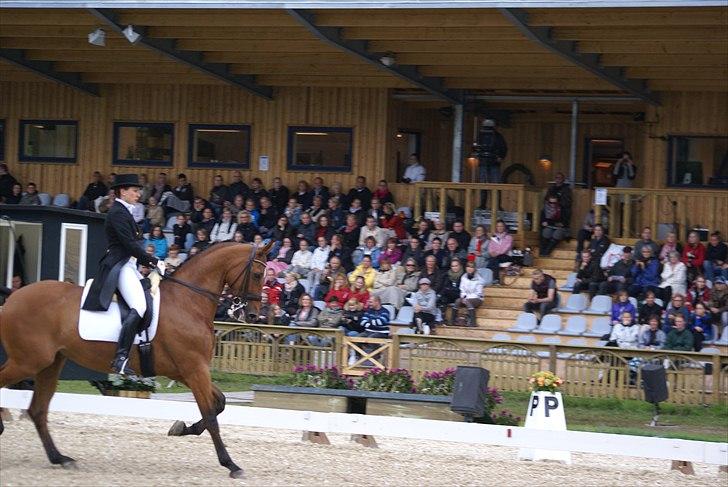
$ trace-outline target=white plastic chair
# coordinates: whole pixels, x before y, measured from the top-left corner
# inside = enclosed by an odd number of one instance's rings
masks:
[[[587,308],[587,300],[585,296],[580,294],[572,294],[567,301],[566,306],[557,309],[558,312],[565,313],[580,313]]]
[[[390,324],[399,325],[410,325],[414,317],[414,308],[411,306],[404,306],[400,308],[398,315],[397,313],[396,319],[390,321]]]
[[[314,306],[320,310],[322,310],[326,308],[326,305],[324,301],[320,300],[316,300],[315,302],[314,300]]]
[[[572,272],[567,276],[567,280],[565,284],[559,288],[559,290],[564,291],[572,291],[576,280],[577,273],[573,272]]]
[[[705,347],[700,350],[700,353],[711,354],[719,354],[720,352],[721,351],[717,348],[713,347]]]
[[[488,286],[492,284],[493,280],[493,273],[491,269],[487,268],[481,268],[477,270],[477,273],[480,277],[483,282],[483,286]]]
[[[522,313],[518,315],[517,320],[515,325],[507,330],[510,331],[514,331],[529,332],[535,329],[538,325],[538,321],[536,315],[532,313]]]
[[[584,313],[589,314],[594,314],[598,315],[609,314],[611,310],[612,304],[612,297],[605,295],[598,295],[593,298],[590,305],[588,309],[585,310]]]
[[[511,335],[507,333],[501,333],[503,332],[499,333],[496,333],[491,339],[495,341],[511,341],[512,339]]]
[[[593,320],[589,331],[582,334],[587,337],[595,337],[599,338],[606,334],[611,333],[611,327],[612,329],[611,321],[609,317],[600,317]]]
[[[537,329],[533,330],[533,333],[544,334],[553,334],[558,332],[561,328],[561,316],[554,314],[546,314],[542,319],[540,325]]]
[[[587,326],[587,322],[585,317],[578,315],[568,317],[566,325],[563,330],[555,332],[560,335],[579,336],[583,334],[586,330]]]
[[[390,322],[396,315],[396,310],[394,306],[390,304],[383,304],[382,307],[388,310],[390,318]]]
[[[516,340],[517,342],[528,343],[536,343],[536,337],[533,335],[521,335],[523,336],[519,336]]]
[[[47,193],[38,193],[39,201],[40,199],[40,204],[44,206],[47,206],[51,205],[52,201],[51,195]]]
[[[54,197],[52,201],[52,205],[54,206],[66,208],[70,207],[70,198],[68,194],[63,193],[59,193]]]

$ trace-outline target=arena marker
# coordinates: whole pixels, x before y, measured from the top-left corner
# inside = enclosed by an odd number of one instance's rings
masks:
[[[507,431],[507,438],[511,438],[512,436],[512,430],[509,428]]]

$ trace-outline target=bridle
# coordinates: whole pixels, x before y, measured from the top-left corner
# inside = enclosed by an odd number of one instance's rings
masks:
[[[221,303],[225,303],[229,305],[229,312],[234,313],[247,307],[249,301],[261,301],[261,295],[248,292],[249,285],[252,275],[252,268],[254,263],[258,263],[265,267],[266,263],[260,260],[255,258],[258,249],[256,245],[253,245],[250,257],[246,264],[237,275],[233,281],[228,283],[229,288],[233,289],[238,280],[243,279],[241,290],[245,294],[231,297],[224,293],[217,293],[200,287],[196,285],[177,278],[171,275],[165,274],[161,279],[173,282],[189,289],[194,292],[204,296],[212,301],[217,305]]]

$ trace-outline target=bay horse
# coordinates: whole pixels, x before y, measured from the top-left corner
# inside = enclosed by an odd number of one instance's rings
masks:
[[[215,244],[179,267],[172,277],[163,279],[160,285],[161,298],[157,331],[153,342],[153,360],[157,374],[183,383],[191,389],[202,416],[202,420],[188,427],[180,422],[175,423],[169,435],[200,434],[206,429],[211,435],[220,464],[229,469],[231,478],[242,478],[243,470],[234,463],[221,440],[217,416],[225,408],[225,395],[211,382],[210,365],[215,344],[213,324],[214,315],[226,282],[230,287],[230,293],[238,296],[242,307],[254,302],[245,312],[257,315],[264,276],[266,256],[271,246],[257,247],[250,244],[231,243]],[[70,283],[55,281],[40,281],[19,289],[11,295],[0,313],[0,340],[9,359],[0,367],[0,388],[27,378],[35,378],[35,387],[28,414],[34,423],[50,462],[65,467],[75,467],[75,460],[59,452],[50,436],[47,423],[49,403],[56,390],[59,375],[67,358],[92,370],[108,373],[117,344],[80,339],[78,331],[79,311],[83,288]],[[130,367],[140,371],[139,354],[133,346]],[[0,435],[4,429],[0,418]]]

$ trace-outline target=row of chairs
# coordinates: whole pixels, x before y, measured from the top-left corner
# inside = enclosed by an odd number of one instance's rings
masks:
[[[611,332],[611,321],[609,317],[598,317],[593,320],[591,328],[587,331],[587,321],[585,317],[580,315],[570,316],[566,323],[566,325],[562,330],[562,320],[561,316],[554,314],[548,314],[544,316],[539,326],[537,316],[532,313],[521,313],[517,318],[516,325],[508,329],[508,331],[525,333],[550,334],[572,336],[600,337]]]
[[[54,196],[52,196],[48,193],[38,193],[39,200],[42,206],[55,206],[65,208],[69,208],[71,205],[71,198],[68,194],[62,193],[57,194]]]
[[[613,302],[611,296],[605,295],[597,295],[589,302],[588,298],[583,294],[572,294],[567,300],[566,305],[556,309],[557,312],[571,314],[606,315],[610,314]],[[637,299],[633,297],[629,297],[630,302],[638,309],[638,303]],[[665,303],[657,297],[654,302],[663,307]]]

